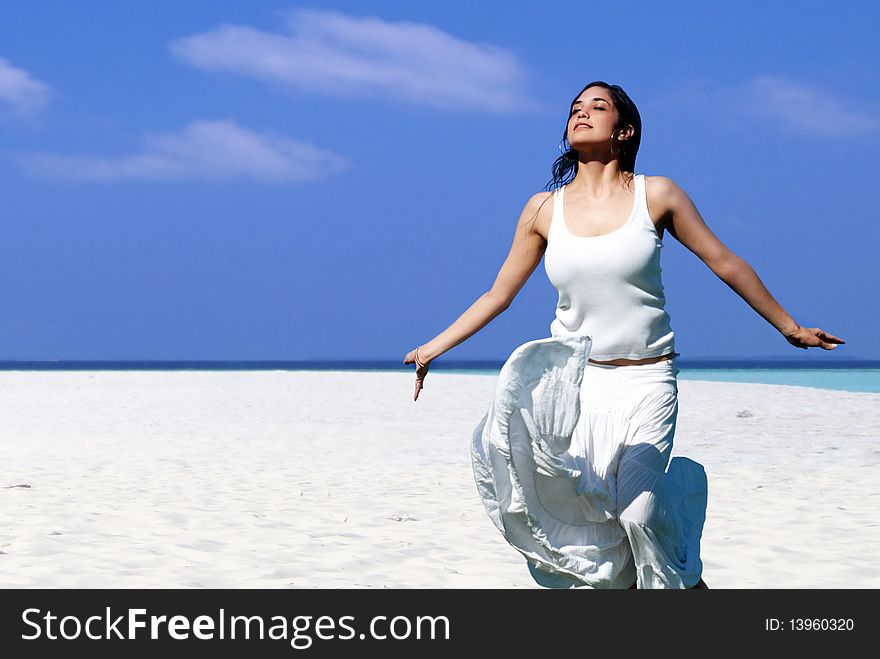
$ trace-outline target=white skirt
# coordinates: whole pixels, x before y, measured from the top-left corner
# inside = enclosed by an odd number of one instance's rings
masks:
[[[701,578],[700,540],[706,513],[707,481],[702,465],[680,456],[670,461],[678,409],[676,359],[647,364],[618,366],[589,363],[590,340],[589,336],[540,338],[517,347],[501,369],[494,397],[472,436],[471,451],[476,486],[487,513],[508,542],[524,555],[534,580],[547,588],[630,588],[691,588]]]

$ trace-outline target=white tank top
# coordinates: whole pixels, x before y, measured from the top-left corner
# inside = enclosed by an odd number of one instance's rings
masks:
[[[661,277],[660,252],[663,244],[648,211],[644,175],[639,174],[634,177],[635,202],[625,224],[609,233],[591,237],[578,237],[567,229],[563,211],[564,185],[554,191],[553,210],[544,259],[545,271],[559,295],[555,318],[549,327],[552,336],[588,335],[593,340],[589,358],[599,361],[618,359],[637,359],[675,353],[674,335],[665,306],[665,297]]]

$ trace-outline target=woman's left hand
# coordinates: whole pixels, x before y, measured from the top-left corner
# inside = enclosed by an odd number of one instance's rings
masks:
[[[836,348],[838,344],[845,344],[845,341],[818,328],[809,328],[799,327],[795,332],[789,335],[785,335],[788,342],[796,347],[804,349],[811,347],[821,347],[827,350],[831,350]]]

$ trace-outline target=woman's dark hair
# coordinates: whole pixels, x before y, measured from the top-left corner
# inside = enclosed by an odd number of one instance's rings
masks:
[[[563,132],[563,139],[560,145],[561,156],[555,161],[552,167],[553,178],[545,186],[546,191],[553,191],[571,181],[575,176],[578,166],[578,155],[568,142],[567,136],[568,124],[571,114],[571,107],[581,94],[590,87],[597,86],[607,89],[618,112],[619,119],[614,130],[622,129],[628,125],[633,125],[634,133],[632,137],[620,143],[619,160],[619,166],[622,172],[634,173],[636,157],[639,149],[642,129],[640,114],[635,104],[624,90],[619,85],[612,85],[603,81],[595,81],[589,83],[576,95],[572,101]]]

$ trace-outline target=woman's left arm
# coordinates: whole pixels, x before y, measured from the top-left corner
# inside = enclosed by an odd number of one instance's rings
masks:
[[[845,341],[818,328],[805,328],[800,326],[779,304],[764,285],[752,267],[723,244],[709,229],[690,198],[676,183],[667,177],[657,176],[651,178],[651,191],[652,211],[659,214],[667,231],[700,259],[723,281],[741,297],[758,313],[781,333],[793,345],[800,348],[819,347],[830,350]]]

